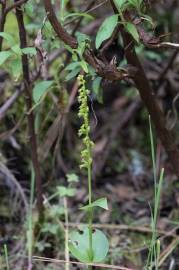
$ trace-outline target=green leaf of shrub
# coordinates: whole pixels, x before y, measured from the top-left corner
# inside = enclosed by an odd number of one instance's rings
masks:
[[[36,52],[37,54],[36,48],[32,47],[28,47],[21,49],[21,50],[23,54],[36,55]]]
[[[78,43],[79,44],[83,42],[90,41],[90,36],[86,34],[79,32],[78,30],[75,35],[77,39]]]
[[[60,196],[62,197],[66,196],[69,197],[73,197],[75,195],[76,189],[72,188],[67,188],[63,186],[59,186],[58,188],[57,186],[57,189],[59,193]]]
[[[69,183],[74,182],[76,183],[79,182],[79,178],[78,175],[74,174],[76,173],[73,173],[65,175],[67,176],[67,180]]]
[[[0,65],[2,65],[12,54],[12,52],[10,51],[3,51],[1,52],[0,53]]]
[[[12,35],[9,34],[4,32],[0,32],[0,37],[4,38],[9,44],[11,46],[13,46],[15,42],[14,37],[13,39]]]
[[[98,207],[102,208],[106,210],[108,210],[108,206],[107,199],[105,198],[102,198],[98,199],[92,203],[91,204],[90,206],[89,204],[80,208],[82,210],[87,210],[94,207]]]
[[[12,60],[10,64],[10,68],[14,78],[15,78],[16,82],[17,81],[22,73],[22,63],[20,58],[19,57],[17,58]]]
[[[103,103],[102,88],[100,86],[102,79],[101,77],[96,77],[92,84],[92,89],[95,94],[97,99],[99,103]]]
[[[127,0],[114,0],[114,2],[118,10],[122,10],[124,5],[125,5],[126,1]]]
[[[86,73],[88,73],[88,67],[86,61],[82,60],[80,63],[80,64],[82,68],[85,72]]]
[[[96,44],[96,49],[99,49],[100,45],[101,47],[102,42],[111,37],[112,34],[118,22],[118,15],[113,15],[105,19],[101,26],[100,27],[97,33],[96,37],[95,46]]]
[[[139,36],[136,26],[133,24],[128,22],[128,23],[125,24],[125,28],[127,32],[131,34],[133,38],[137,41],[138,44],[139,42]]]
[[[109,248],[109,244],[107,239],[103,232],[99,230],[94,230],[92,234],[92,245],[93,257],[92,261],[90,258],[89,245],[89,230],[90,229],[86,228],[81,231],[73,232],[70,235],[69,249],[74,257],[78,259],[80,261],[86,263],[92,263],[92,262],[96,263],[100,262],[104,260],[108,252]]]
[[[65,70],[69,70],[70,71],[76,69],[78,67],[80,67],[80,62],[78,61],[76,62],[70,63],[70,64],[66,66]]]
[[[22,51],[18,44],[17,44],[13,46],[12,45],[11,49],[14,53],[21,56],[22,55]]]
[[[65,81],[69,81],[70,80],[79,74],[79,73],[81,69],[81,67],[77,67],[77,68],[73,70],[66,76]]]
[[[50,87],[53,83],[54,81],[52,80],[50,81],[41,81],[37,83],[33,89],[33,99],[35,103],[38,103],[43,95],[48,91]]]

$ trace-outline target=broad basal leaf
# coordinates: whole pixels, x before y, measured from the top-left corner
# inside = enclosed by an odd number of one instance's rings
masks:
[[[92,261],[90,257],[89,246],[89,230],[90,229],[86,228],[80,231],[72,232],[70,235],[69,249],[74,257],[78,259],[80,261],[85,263],[89,263],[93,262],[96,263],[100,262],[104,260],[108,252],[109,248],[109,244],[107,239],[103,232],[97,229],[93,230],[92,237],[92,250],[93,256]]]

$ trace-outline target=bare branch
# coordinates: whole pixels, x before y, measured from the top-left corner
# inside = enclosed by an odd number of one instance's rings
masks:
[[[6,7],[6,1],[1,1],[1,3],[0,3],[2,7],[1,8],[0,23],[0,32],[3,32],[4,30],[5,23],[6,17],[5,11]],[[3,39],[4,38],[0,37],[0,52],[2,49],[2,45]]]
[[[147,47],[152,48],[165,48],[178,49],[179,51],[179,44],[178,43],[166,42],[160,42],[162,43],[152,44],[147,44]]]
[[[27,0],[20,0],[16,2],[10,6],[5,9],[5,14],[6,14],[15,8],[16,8],[26,3],[27,2],[29,1]]]
[[[20,95],[22,92],[22,90],[16,90],[14,94],[8,98],[6,102],[0,107],[0,122],[6,115],[7,110],[11,108],[14,103]]]
[[[39,159],[38,161],[37,144],[35,130],[35,121],[34,117],[33,110],[31,110],[32,106],[32,97],[30,81],[29,68],[29,64],[27,55],[23,54],[22,57],[22,62],[23,76],[24,82],[25,96],[27,111],[30,112],[27,115],[29,134],[29,142],[30,144],[32,161],[35,174],[36,185],[37,197],[37,202],[39,214],[39,218],[43,220],[43,207],[42,186],[42,181],[41,177]],[[23,13],[21,9],[17,7],[16,10],[16,16],[19,30],[20,46],[22,48],[26,48],[27,46],[26,33],[24,22]]]
[[[100,59],[97,58],[92,50],[93,49],[86,48],[84,55],[85,60],[93,67],[100,76],[108,80],[114,81],[115,80],[121,80],[127,77],[129,77],[134,75],[127,71],[117,69],[116,65],[114,64],[104,62]],[[62,41],[73,49],[77,49],[78,45],[76,38],[72,37],[62,26],[58,20],[52,6],[51,0],[44,0],[45,7],[48,18],[54,30]]]
[[[125,52],[126,58],[128,62],[128,63],[137,68],[137,70],[138,70],[133,78],[133,82],[134,81],[142,99],[144,103],[147,108],[153,122],[155,126],[157,133],[157,134],[163,145],[168,155],[174,170],[175,174],[179,177],[179,151],[178,151],[176,143],[175,144],[174,134],[166,128],[166,121],[164,116],[158,104],[157,99],[152,88],[151,87],[144,70],[135,52],[133,42],[131,36],[127,33],[123,31],[122,30],[122,34],[124,42],[125,47],[127,48]]]
[[[70,261],[68,262],[69,261],[55,259],[43,257],[35,256],[33,256],[33,260],[36,261],[43,261],[61,264],[68,263],[76,265],[81,265],[85,266],[85,265],[98,267],[100,268],[104,268],[120,270],[135,270],[133,269],[120,266],[111,265],[96,263],[86,263]]]
[[[77,40],[69,34],[67,32],[62,26],[59,22],[56,16],[54,11],[50,0],[45,0],[44,2],[47,15],[48,18],[55,31],[60,38],[63,42],[71,47],[71,48],[76,49],[78,45],[77,42]]]

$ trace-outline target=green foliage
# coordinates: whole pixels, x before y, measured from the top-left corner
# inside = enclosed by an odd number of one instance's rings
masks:
[[[11,34],[4,32],[0,32],[0,36],[4,39],[6,40],[10,47],[11,46],[12,47],[15,43],[15,41]]]
[[[103,103],[102,89],[101,86],[102,78],[98,76],[93,80],[92,85],[92,89],[96,97],[98,102],[101,103]]]
[[[44,96],[50,88],[54,82],[53,80],[49,81],[41,81],[35,84],[35,85],[33,89],[33,99],[36,104],[40,102],[40,101]]]
[[[157,176],[156,159],[155,154],[154,139],[151,122],[149,115],[150,140],[151,146],[151,152],[153,167],[154,187],[154,209],[151,209],[151,223],[152,235],[150,243],[148,256],[146,265],[145,270],[152,269],[154,266],[156,270],[157,270],[159,266],[158,263],[159,263],[160,249],[160,242],[158,242],[157,237],[157,231],[156,233],[157,227],[157,222],[159,211],[160,201],[164,176],[164,169],[162,168],[160,173],[159,180],[158,182],[157,180]]]
[[[121,10],[119,11],[124,12],[125,10],[133,8],[133,9],[138,10],[136,11],[140,14],[141,11],[143,6],[144,0],[114,0],[114,2],[118,10]]]
[[[43,252],[46,248],[50,248],[51,246],[51,244],[49,243],[44,242],[46,241],[39,241],[35,243],[35,247],[39,252]]]
[[[95,45],[96,43],[96,49],[100,49],[99,48],[103,42],[104,41],[109,38],[110,38],[114,30],[118,23],[118,15],[112,15],[105,19],[105,20],[100,27],[97,33],[96,38]]]
[[[6,69],[10,71],[9,72],[13,74],[13,76],[17,81],[22,73],[21,56],[24,54],[26,54],[30,56],[35,56],[37,52],[35,47],[29,47],[21,49],[19,45],[11,34],[4,32],[0,32],[0,36],[4,39],[6,44],[5,44],[8,49],[5,50],[0,52],[0,66],[4,64],[5,66],[6,64]]]
[[[65,197],[65,196],[69,197],[73,197],[75,195],[76,189],[74,188],[67,187],[69,188],[67,188],[63,186],[58,186],[57,189],[57,191],[60,197]]]
[[[59,226],[58,224],[52,224],[51,222],[47,222],[43,224],[43,226],[41,230],[42,233],[49,233],[55,235],[57,235],[58,234]]]
[[[67,179],[68,184],[69,183],[67,187],[61,185],[56,187],[56,192],[49,197],[48,200],[49,201],[55,198],[56,197],[73,197],[75,195],[76,191],[75,184],[78,183],[79,179],[77,175],[73,173],[69,174],[66,175]]]
[[[137,30],[134,24],[127,22],[125,25],[125,29],[128,30],[126,31],[130,33],[136,42],[139,42],[139,35]]]
[[[55,60],[55,64],[48,65],[49,75],[50,80],[43,80],[39,73],[38,81],[33,81],[33,72],[36,73],[41,63],[40,57],[32,58],[34,61],[29,61],[30,71],[30,77],[34,86],[32,94],[33,94],[34,107],[42,102],[47,93],[54,87],[53,95],[53,99],[55,106],[52,105],[52,99],[46,99],[44,104],[41,108],[42,118],[45,118],[47,113],[51,114],[51,108],[53,116],[48,115],[44,122],[52,125],[54,121],[54,116],[60,112],[65,103],[61,107],[61,98],[59,93],[59,89],[71,91],[71,84],[66,82],[76,77],[80,74],[85,74],[78,77],[79,87],[79,117],[82,124],[79,130],[79,135],[82,139],[82,146],[80,166],[86,173],[88,180],[88,202],[79,209],[85,211],[88,221],[88,226],[82,230],[70,233],[70,242],[66,241],[73,256],[80,261],[86,263],[94,262],[95,263],[104,261],[106,257],[109,247],[108,240],[102,231],[98,230],[93,230],[93,214],[95,210],[103,209],[108,210],[107,198],[100,198],[93,201],[92,180],[92,168],[93,160],[92,156],[93,144],[90,135],[89,106],[89,97],[90,93],[86,86],[86,82],[85,77],[92,85],[93,93],[97,98],[98,101],[102,103],[102,78],[98,76],[97,72],[86,61],[84,55],[86,49],[90,47],[91,40],[89,36],[79,32],[75,34],[77,39],[78,45],[77,49],[73,49],[59,41],[50,23],[44,15],[44,10],[42,9],[39,19],[36,12],[36,5],[41,3],[37,0],[31,0],[21,7],[25,14],[24,19],[28,21],[26,25],[28,44],[34,44],[37,37],[37,32],[40,28],[42,32],[42,48],[53,56],[54,48],[60,48],[63,46],[71,53],[72,59],[69,65],[65,66],[66,58],[65,53],[59,55]],[[63,186],[58,184],[50,191],[52,195],[44,200],[45,210],[45,221],[40,232],[40,239],[35,239],[34,228],[34,220],[32,221],[33,200],[31,197],[29,217],[29,231],[27,231],[30,262],[34,247],[40,252],[43,252],[46,248],[50,248],[50,252],[57,248],[59,253],[60,244],[55,247],[55,237],[59,243],[60,233],[60,217],[65,223],[65,229],[62,234],[64,238],[64,231],[68,233],[68,201],[79,191],[74,187],[79,181],[79,177],[73,173],[66,174],[67,185]],[[130,10],[133,16],[145,21],[145,25],[153,24],[151,17],[145,15],[144,0],[114,0],[118,14],[108,16],[100,26],[95,39],[95,49],[100,49],[104,42],[111,38],[116,28],[119,26],[129,33],[138,46],[136,46],[140,55],[157,60],[161,62],[163,55],[157,54],[151,50],[146,51],[144,46],[139,44],[140,40],[139,34],[136,26],[132,19],[127,20],[126,11]],[[3,39],[3,50],[0,54],[0,68],[4,68],[18,80],[22,74],[22,70],[21,59],[23,54],[27,54],[29,59],[38,53],[35,47],[20,48],[19,44],[17,26],[14,22],[14,11],[8,15],[9,18],[5,26],[5,32],[0,32],[0,35]],[[160,241],[157,239],[156,228],[161,193],[163,181],[163,169],[158,182],[156,175],[154,171],[155,190],[151,221],[152,235],[150,243],[147,270],[150,268],[158,267],[158,260],[160,253]],[[94,17],[84,12],[78,12],[78,5],[80,1],[61,0],[60,12],[56,11],[62,24],[70,34],[73,30],[70,23],[77,18],[83,18],[88,21],[93,19]],[[17,122],[20,112],[24,110],[23,95],[15,106],[21,107],[17,114],[13,107],[13,113],[7,116],[7,127],[10,127]],[[113,165],[108,164],[108,169],[113,170],[117,159],[116,167],[120,173],[128,166],[125,158],[119,165],[118,156],[116,159],[112,159]],[[151,139],[152,158],[154,170],[156,170],[154,144]],[[26,130],[25,121],[23,120],[23,127],[17,125],[18,129],[13,135],[16,140],[16,135],[22,132],[19,130]],[[46,131],[42,125],[37,140],[44,139]],[[4,91],[5,95],[4,100],[8,97],[14,84],[9,83],[9,78],[7,81],[10,86],[10,91]],[[120,220],[119,208],[116,206],[115,219]],[[129,104],[134,98],[134,89],[131,88],[132,95],[127,101]],[[17,142],[21,141],[25,141],[26,136],[25,132],[21,135],[23,139],[17,138]],[[94,60],[99,61],[98,54],[94,54]],[[59,66],[64,68],[65,72],[59,72]],[[69,218],[73,220],[73,215],[70,210]],[[50,165],[53,157],[49,157],[48,162]],[[46,183],[44,186],[45,192],[42,194],[47,194]],[[63,145],[62,154],[67,151]],[[129,95],[129,87],[124,95]],[[72,110],[74,114],[76,109],[75,105]],[[42,167],[43,177],[47,177],[46,176]],[[75,127],[79,124],[75,119]],[[71,10],[69,12],[67,4],[69,5]],[[28,22],[30,16],[32,24]],[[12,24],[9,31],[10,20]],[[41,241],[41,236],[46,236]],[[84,22],[80,29],[86,24]],[[40,152],[40,162],[41,160],[41,150]],[[20,83],[16,84],[19,88]],[[9,119],[13,122],[8,123]],[[33,216],[37,213],[34,211]],[[41,149],[41,145],[37,150]],[[35,175],[33,180],[35,183]],[[131,217],[127,219],[131,221]],[[72,8],[70,5],[73,2]],[[69,161],[69,168],[71,164]]]
[[[108,208],[107,199],[105,198],[101,198],[99,199],[98,199],[90,204],[91,205],[87,205],[80,208],[82,210],[89,210],[90,208],[99,207],[103,209],[108,210]]]
[[[1,52],[0,53],[0,65],[2,65],[12,54],[12,52],[10,51],[3,51]]]
[[[86,73],[90,72],[89,71],[89,66],[87,62],[85,60],[83,56],[85,49],[87,48],[90,41],[90,37],[85,34],[78,32],[77,31],[76,35],[78,43],[78,48],[76,49],[71,49],[69,46],[65,45],[65,46],[67,49],[72,55],[73,62],[66,66],[65,70],[69,71],[69,72],[66,77],[66,81],[70,80],[79,74],[81,69]]]
[[[78,183],[79,182],[79,178],[78,175],[74,174],[76,173],[71,173],[70,175],[70,173],[66,175],[67,179],[68,182],[71,183]]]
[[[137,43],[139,43],[139,35],[137,30],[136,25],[129,21],[126,21],[123,15],[124,12],[128,9],[135,9],[139,15],[143,15],[143,18],[151,23],[152,19],[148,16],[146,16],[142,13],[143,1],[144,0],[128,0],[130,1],[122,0],[114,0],[114,2],[119,13],[119,15],[114,15],[107,17],[100,27],[98,31],[96,36],[96,40],[95,45],[96,43],[96,48],[99,49],[99,48],[103,42],[111,37],[113,32],[116,27],[118,23],[122,24],[127,32],[132,36]]]
[[[95,229],[92,234],[92,258],[91,260],[89,248],[88,242],[89,244],[89,230],[90,229],[86,228],[80,231],[75,231],[70,234],[70,239],[69,248],[74,257],[78,259],[80,261],[86,263],[92,263],[92,262],[96,263],[100,262],[104,260],[108,252],[109,246],[108,241],[106,237],[102,231],[98,230]]]

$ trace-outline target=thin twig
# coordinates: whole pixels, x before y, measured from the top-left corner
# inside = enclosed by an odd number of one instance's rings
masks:
[[[22,91],[23,90],[19,89],[17,90],[16,90],[14,94],[9,97],[6,101],[0,108],[0,122],[6,115],[7,110],[9,110],[20,95],[21,95]]]
[[[35,261],[39,261],[50,262],[60,264],[64,264],[68,263],[76,265],[80,265],[93,266],[102,268],[106,268],[120,270],[135,270],[133,269],[120,266],[110,265],[106,264],[94,263],[86,263],[71,261],[69,262],[65,260],[61,260],[49,258],[36,256],[33,256],[33,260]]]
[[[96,6],[92,7],[90,6],[94,6],[93,5],[95,1],[95,0],[91,3],[90,3],[88,7],[83,11],[81,12],[85,12],[87,14],[97,9],[108,2],[110,0],[106,0],[101,3],[97,4]],[[66,26],[72,23],[77,20],[82,21],[80,20],[84,18],[82,16],[79,20],[79,18],[75,18],[64,24],[64,26]],[[77,23],[78,25],[78,22]]]
[[[134,231],[142,233],[152,233],[152,229],[150,227],[142,226],[133,226],[121,224],[117,225],[118,224],[93,224],[93,227],[96,228],[110,230],[119,230]],[[174,231],[170,232],[167,232],[163,230],[156,230],[157,233],[166,236],[173,236],[175,237],[176,235]],[[87,226],[87,224],[85,223],[69,223],[68,226],[74,228],[82,226]]]
[[[165,48],[178,49],[179,51],[179,43],[165,42],[160,42],[162,43],[152,44],[153,43],[149,44],[150,43],[146,44],[148,46],[146,47],[153,48]]]
[[[174,62],[179,51],[177,48],[172,54],[170,58],[169,59],[168,63],[167,64],[162,71],[157,80],[158,82],[157,89],[159,89],[165,80],[165,77],[169,70],[172,66],[173,62]]]

